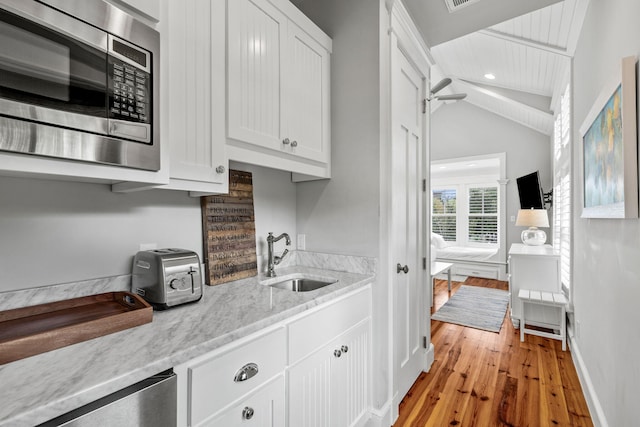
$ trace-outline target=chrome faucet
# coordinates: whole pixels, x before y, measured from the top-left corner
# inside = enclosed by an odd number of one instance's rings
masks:
[[[291,244],[291,239],[287,233],[283,233],[275,238],[272,232],[270,232],[267,238],[268,252],[268,264],[267,277],[275,277],[276,275],[274,268],[278,265],[289,251],[285,249],[281,256],[274,256],[273,249],[273,244],[285,237],[287,246]]]

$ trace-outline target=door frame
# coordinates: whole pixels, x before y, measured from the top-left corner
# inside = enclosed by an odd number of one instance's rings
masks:
[[[394,299],[395,291],[392,285],[396,274],[392,244],[392,227],[390,221],[392,215],[391,190],[392,112],[392,68],[395,64],[393,58],[398,48],[406,57],[422,74],[425,80],[425,89],[429,87],[430,67],[435,63],[410,16],[402,2],[386,1],[389,23],[381,23],[381,59],[381,142],[380,161],[381,181],[380,233],[381,237],[379,273],[380,281],[386,285],[388,320],[386,332],[389,345],[387,351],[387,368],[390,375],[388,386],[389,417],[392,423],[398,418],[398,405],[404,396],[398,396],[397,379],[397,369],[394,350],[396,342],[394,335],[395,325]],[[430,186],[430,133],[429,112],[427,108],[427,113],[423,115],[423,137],[424,145],[422,163],[422,174],[427,190]],[[428,192],[423,192],[422,205],[424,236],[420,236],[419,247],[419,257],[430,261],[430,249],[426,237],[430,232]],[[422,298],[426,307],[423,307],[427,345],[425,352],[425,362],[423,370],[428,372],[434,359],[434,349],[431,341],[430,312],[427,298]],[[430,278],[429,273],[420,267],[418,281],[426,287]]]

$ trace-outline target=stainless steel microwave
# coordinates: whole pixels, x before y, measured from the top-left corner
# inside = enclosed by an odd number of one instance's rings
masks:
[[[159,112],[158,101],[159,33],[117,8],[101,0],[0,0],[0,150],[156,171],[160,169]]]

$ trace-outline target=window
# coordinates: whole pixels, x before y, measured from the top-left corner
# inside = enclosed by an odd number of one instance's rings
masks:
[[[456,241],[457,230],[456,205],[456,200],[457,189],[443,189],[441,190],[434,190],[432,193],[433,206],[432,211],[432,231],[442,236],[445,241]]]
[[[477,188],[469,188],[468,219],[468,241],[478,243],[497,243],[498,239],[498,201],[497,196],[498,192],[497,187],[479,187]]]
[[[432,231],[442,236],[445,241],[467,246],[477,246],[489,244],[498,245],[499,231],[498,185],[475,183],[471,184],[467,182],[449,186],[435,187],[432,191]]]
[[[568,84],[560,100],[560,110],[555,119],[553,144],[554,148],[554,156],[553,211],[553,245],[560,251],[561,269],[561,281],[564,287],[570,288],[571,248],[571,147],[570,140],[571,136],[570,127],[571,120],[570,99],[570,88]]]

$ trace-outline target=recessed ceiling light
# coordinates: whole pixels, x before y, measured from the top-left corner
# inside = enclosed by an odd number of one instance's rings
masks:
[[[466,166],[470,167],[474,167],[477,165],[475,163],[471,163]]]
[[[490,80],[494,80],[496,77],[495,75],[491,73],[488,73],[484,75],[485,78]]]
[[[445,169],[448,167],[446,166],[440,166],[439,169]]]

